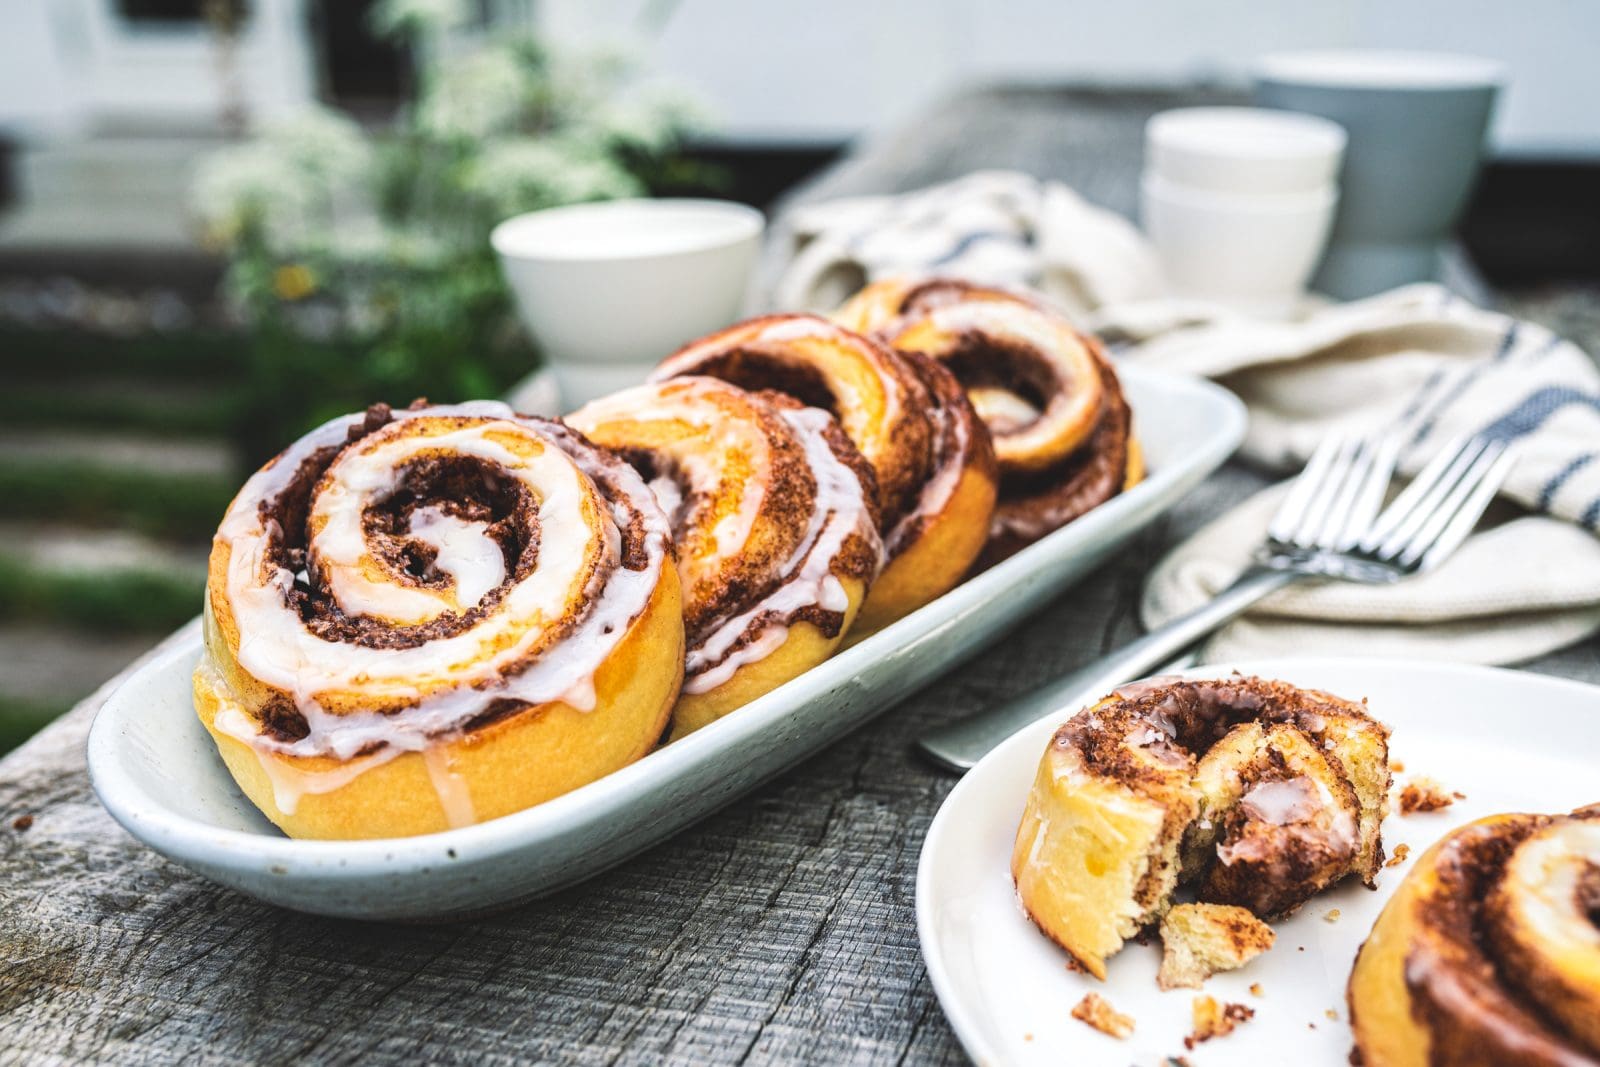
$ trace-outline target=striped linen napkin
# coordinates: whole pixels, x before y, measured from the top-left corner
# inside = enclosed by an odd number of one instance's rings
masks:
[[[804,208],[792,222],[799,246],[767,299],[776,307],[826,309],[863,281],[901,274],[954,274],[985,282],[1032,286],[1111,342],[1120,359],[1216,379],[1245,400],[1251,420],[1242,456],[1258,465],[1292,474],[1328,432],[1402,432],[1408,443],[1400,469],[1410,474],[1458,434],[1485,433],[1516,442],[1519,460],[1502,489],[1503,501],[1457,553],[1433,572],[1392,586],[1301,585],[1275,595],[1215,636],[1205,653],[1214,660],[1313,652],[1509,663],[1529,659],[1600,631],[1600,371],[1585,352],[1540,326],[1475,306],[1436,285],[1415,285],[1342,306],[1311,298],[1291,321],[1260,321],[1212,305],[1168,298],[1153,251],[1126,220],[1087,204],[1066,188],[1021,175],[986,172],[906,196],[834,202]],[[1284,489],[1275,485],[1213,522],[1163,559],[1147,580],[1142,617],[1151,627],[1205,602],[1240,572]]]

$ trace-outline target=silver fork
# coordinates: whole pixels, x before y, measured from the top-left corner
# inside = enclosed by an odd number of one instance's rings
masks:
[[[1385,509],[1383,504],[1402,445],[1400,436],[1365,438],[1333,437],[1320,444],[1275,515],[1251,565],[1212,601],[1087,666],[996,707],[931,731],[917,742],[924,754],[942,766],[961,773],[1019,728],[1061,708],[1068,699],[1085,692],[1099,693],[1173,662],[1214,631],[1274,591],[1301,580],[1341,580],[1373,584],[1393,582],[1438,565],[1467,538],[1515,461],[1513,451],[1505,441],[1476,437],[1461,438],[1435,456]]]

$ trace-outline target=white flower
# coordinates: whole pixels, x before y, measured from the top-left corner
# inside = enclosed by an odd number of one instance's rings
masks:
[[[519,138],[503,140],[485,147],[480,158],[469,167],[463,179],[466,187],[491,205],[500,217],[544,206],[581,201],[642,195],[644,189],[641,182],[617,161],[582,144],[559,138]]]
[[[501,48],[488,48],[462,58],[449,60],[432,76],[418,110],[418,123],[425,132],[437,137],[475,140],[514,130],[527,102],[529,83],[523,64],[516,56]]]

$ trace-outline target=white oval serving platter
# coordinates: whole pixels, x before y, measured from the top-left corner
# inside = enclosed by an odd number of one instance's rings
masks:
[[[198,628],[129,677],[104,705],[90,731],[87,762],[94,788],[113,817],[134,836],[174,861],[225,885],[284,907],[327,915],[377,919],[440,920],[496,908],[572,884],[640,852],[808,756],[977,652],[1090,570],[1218,467],[1241,441],[1246,421],[1239,401],[1212,383],[1119,366],[1151,472],[1146,480],[1054,534],[733,714],[594,783],[522,812],[466,828],[409,838],[343,842],[290,840],[264,819],[238,791],[193,711],[189,678],[200,651]]]

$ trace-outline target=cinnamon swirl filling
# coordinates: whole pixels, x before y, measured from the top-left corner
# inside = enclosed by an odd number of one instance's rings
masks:
[[[1118,494],[1139,475],[1138,463],[1130,454],[1130,414],[1112,366],[1100,346],[1039,301],[1018,293],[952,279],[874,282],[849,302],[835,316],[841,323],[880,337],[898,351],[921,353],[942,363],[957,376],[992,437],[1001,478],[1000,495],[984,560],[994,563]]]

